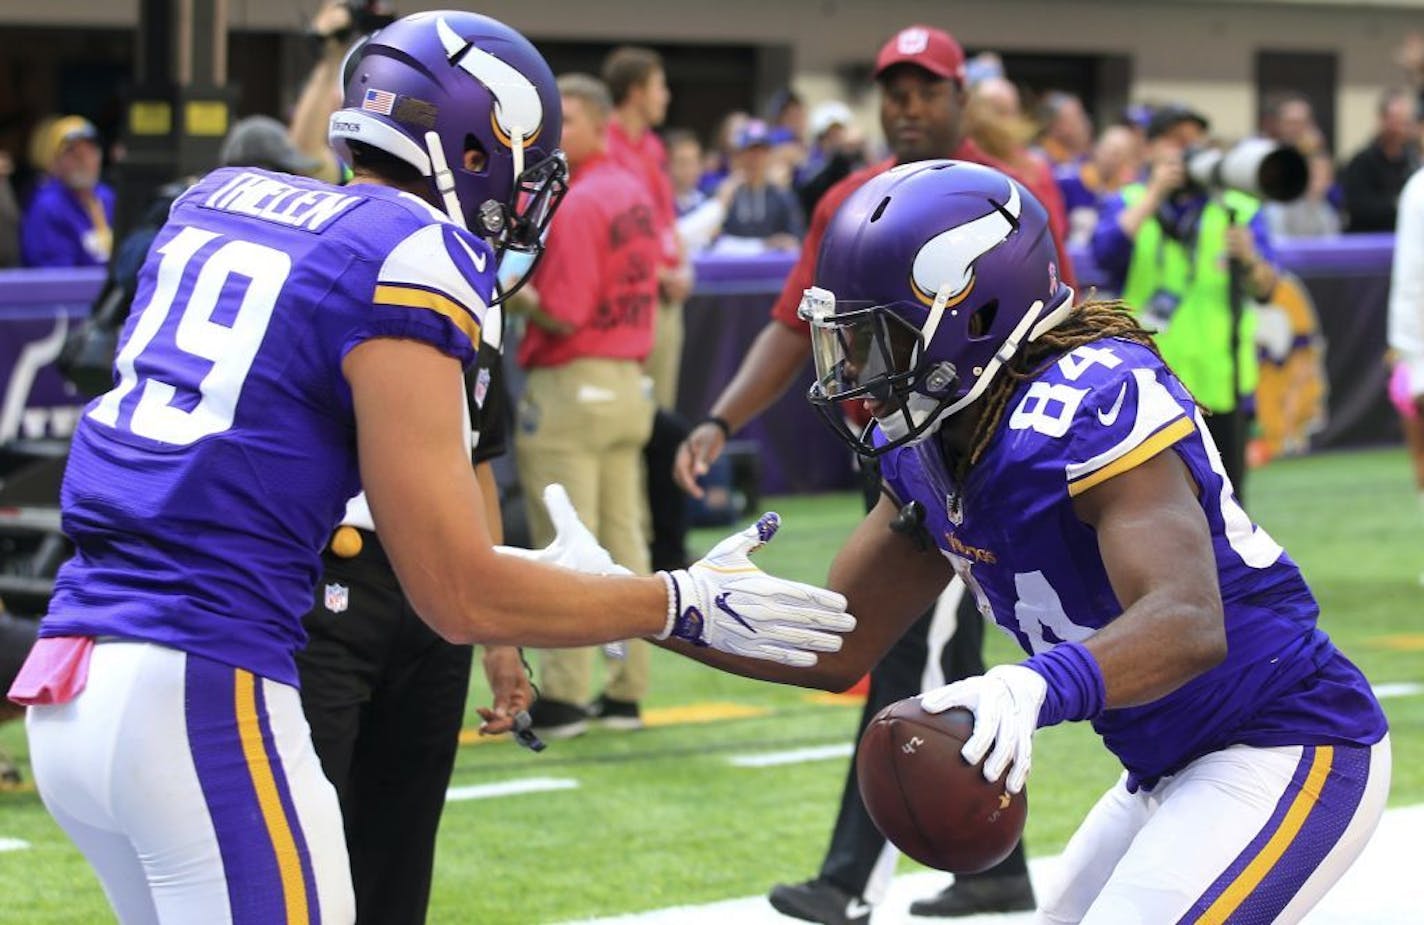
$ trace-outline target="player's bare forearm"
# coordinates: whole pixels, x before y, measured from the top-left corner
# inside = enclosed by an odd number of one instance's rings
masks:
[[[414,340],[376,339],[353,348],[343,365],[355,402],[361,475],[378,529],[402,585],[415,610],[441,635],[455,642],[553,647],[583,645],[658,633],[666,627],[667,586],[657,577],[595,577],[495,553],[478,480],[473,475],[460,433],[462,421],[459,363]]]
[[[807,335],[777,321],[770,321],[759,334],[741,363],[733,379],[723,391],[711,409],[711,413],[728,421],[734,432],[764,411],[791,387],[810,355],[810,341]]]
[[[1084,642],[1098,662],[1106,685],[1106,708],[1113,709],[1151,703],[1220,663],[1226,654],[1226,637],[1220,591],[1209,527],[1196,495],[1197,489],[1175,451],[1164,451],[1141,465],[1107,481],[1080,496],[1075,506],[1081,519],[1096,530],[1102,558],[1116,596],[1125,608],[1122,615]]]
[[[791,685],[835,691],[845,690],[866,674],[936,599],[952,576],[952,568],[935,548],[921,550],[910,538],[889,529],[897,508],[884,498],[857,528],[834,559],[826,587],[846,596],[848,611],[857,615],[857,628],[845,636],[840,652],[819,654],[817,665],[807,669],[791,668],[758,660],[740,658],[674,641],[660,645],[722,670],[747,677]]]
[[[498,488],[492,466],[489,462],[482,462],[473,467],[484,506],[486,523],[492,542],[497,545],[503,543],[504,538]]]

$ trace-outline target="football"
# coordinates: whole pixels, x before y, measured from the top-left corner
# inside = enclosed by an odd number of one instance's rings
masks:
[[[1026,819],[1027,790],[1010,796],[1001,782],[992,784],[983,778],[981,765],[968,765],[959,752],[973,730],[973,714],[959,707],[939,714],[927,713],[914,696],[886,707],[873,718],[860,741],[856,760],[860,792],[870,816],[882,833],[903,853],[932,868],[960,874],[982,872],[1003,860],[1020,840]]]

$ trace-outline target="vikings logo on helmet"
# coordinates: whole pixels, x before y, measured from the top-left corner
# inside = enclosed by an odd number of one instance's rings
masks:
[[[494,99],[491,115],[491,125],[498,139],[508,147],[512,147],[514,134],[520,135],[524,146],[532,144],[542,130],[543,110],[537,89],[531,81],[517,69],[459,36],[442,17],[436,20],[436,28],[449,60],[486,86]]]
[[[984,255],[1005,241],[1018,225],[1022,206],[1017,186],[1006,179],[1007,200],[1004,204],[980,217],[949,228],[927,241],[916,254],[911,270],[911,285],[918,299],[926,306],[932,305],[941,288],[948,285],[951,291],[944,305],[951,308],[966,299],[973,290],[975,263]]]

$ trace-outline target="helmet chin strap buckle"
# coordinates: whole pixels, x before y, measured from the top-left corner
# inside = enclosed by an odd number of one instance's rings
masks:
[[[463,229],[467,227],[455,190],[453,175],[445,158],[438,134],[430,130],[424,137],[431,164],[432,174],[437,193],[440,197],[446,213],[456,225]]]

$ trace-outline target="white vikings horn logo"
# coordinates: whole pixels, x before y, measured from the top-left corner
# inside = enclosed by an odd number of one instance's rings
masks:
[[[486,86],[494,97],[495,104],[491,116],[491,124],[498,139],[509,147],[516,127],[523,136],[523,143],[526,147],[537,139],[542,126],[542,105],[536,88],[528,78],[515,68],[460,37],[443,18],[437,19],[437,31],[446,53],[453,62],[458,56],[458,66]]]
[[[979,258],[1007,239],[1015,225],[1004,213],[1017,221],[1022,206],[1017,186],[1008,181],[1009,197],[1002,210],[996,209],[974,220],[945,230],[928,241],[917,253],[912,267],[911,284],[916,296],[927,306],[933,303],[941,287],[947,284],[951,287],[952,294],[946,303],[946,307],[961,303],[972,290],[975,281],[974,266]]]

